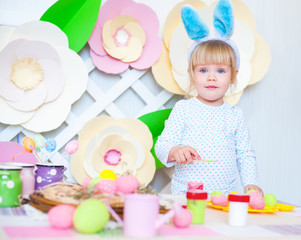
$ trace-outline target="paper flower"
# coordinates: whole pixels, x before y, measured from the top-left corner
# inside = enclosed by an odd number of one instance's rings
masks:
[[[101,172],[105,170],[111,170],[118,176],[130,173],[137,178],[141,186],[147,186],[153,178],[155,171],[155,161],[150,151],[153,144],[152,135],[148,128],[144,123],[137,119],[132,119],[128,118],[116,120],[108,116],[101,116],[93,119],[85,124],[78,137],[79,147],[76,153],[72,155],[70,163],[71,171],[74,178],[81,185],[86,177],[94,178],[100,176]]]
[[[144,4],[138,4],[131,0],[108,0],[100,9],[99,16],[94,29],[88,42],[91,49],[90,53],[93,62],[98,69],[104,72],[112,74],[118,74],[123,72],[130,67],[140,70],[149,68],[159,59],[162,49],[162,42],[159,37],[159,22],[155,13],[151,8]]]
[[[0,107],[1,109],[0,122],[7,124],[20,124],[25,128],[35,132],[43,132],[52,130],[60,126],[69,113],[72,103],[76,101],[86,90],[88,77],[88,72],[86,67],[80,56],[68,48],[68,40],[65,34],[57,27],[50,23],[39,21],[34,21],[22,25],[16,28],[5,26],[0,26]]]
[[[193,41],[189,39],[182,22],[180,13],[181,7],[185,4],[189,4],[196,8],[202,18],[210,29],[210,33],[214,32],[213,27],[213,12],[215,3],[211,6],[207,6],[204,2],[197,0],[185,0],[175,6],[169,14],[166,21],[163,36],[164,45],[160,59],[153,65],[152,70],[155,79],[163,88],[172,93],[185,95],[189,85],[189,80],[187,71],[188,67],[188,53]],[[265,41],[259,34],[255,32],[255,22],[252,14],[247,6],[241,0],[233,1],[233,5],[235,16],[235,27],[233,36],[231,38],[237,45],[240,52],[240,68],[238,74],[236,87],[231,87],[226,94],[224,100],[233,105],[237,104],[245,88],[249,85],[254,84],[261,80],[267,71],[270,63],[270,53],[268,45]],[[192,96],[196,96],[196,91],[190,93]]]

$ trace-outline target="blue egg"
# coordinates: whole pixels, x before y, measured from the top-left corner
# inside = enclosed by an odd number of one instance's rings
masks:
[[[56,142],[54,138],[51,138],[47,139],[47,140],[45,144],[45,149],[50,152],[53,152],[56,148]]]

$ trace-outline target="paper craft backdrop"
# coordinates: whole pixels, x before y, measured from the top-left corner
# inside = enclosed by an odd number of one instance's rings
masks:
[[[242,108],[248,121],[253,145],[256,151],[261,185],[265,192],[272,192],[281,200],[301,205],[301,194],[300,190],[301,174],[301,157],[301,104],[300,91],[301,87],[299,59],[301,54],[300,40],[301,36],[300,28],[301,18],[299,11],[301,4],[299,0],[284,1],[280,0],[243,0],[249,7],[255,18],[256,30],[267,42],[271,51],[271,65],[267,74],[258,84],[247,88],[238,105]],[[163,89],[156,83],[150,70],[144,71],[133,70],[129,69],[120,75],[113,75],[105,74],[96,69],[91,60],[89,53],[89,48],[87,44],[79,53],[89,70],[89,80],[87,90],[81,98],[72,105],[72,109],[65,122],[57,130],[41,134],[46,138],[53,137],[57,140],[57,151],[50,157],[53,162],[59,161],[64,150],[66,143],[73,139],[77,139],[77,134],[84,124],[92,118],[101,115],[108,115],[115,118],[132,117],[137,118],[144,114],[161,109],[171,108],[181,96],[171,94]],[[55,0],[40,1],[32,0],[0,0],[0,24],[15,26],[30,20],[37,20]],[[156,12],[160,22],[160,34],[162,34],[166,16],[170,11],[181,0],[134,0],[151,6]],[[32,136],[36,134],[26,130],[19,126],[9,126],[0,123],[0,141],[17,141],[18,134],[21,143],[23,136]],[[161,168],[156,171],[155,180],[151,183],[157,190],[165,193],[170,191],[170,178],[174,169]],[[206,0],[208,4],[214,1]],[[102,5],[107,1],[103,0]]]

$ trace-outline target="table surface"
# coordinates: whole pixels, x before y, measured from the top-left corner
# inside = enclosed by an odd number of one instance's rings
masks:
[[[186,229],[186,233],[181,236],[163,236],[159,234],[152,239],[183,239],[184,237],[188,239],[208,239],[212,240],[229,239],[290,239],[301,239],[301,208],[297,207],[292,212],[284,212],[278,211],[274,213],[249,213],[247,219],[247,227],[232,227],[228,225],[228,212],[215,209],[210,207],[206,207],[205,214],[205,224],[196,226],[202,228],[202,233],[196,236],[191,236],[192,229]],[[34,219],[30,216],[14,214],[13,215],[5,214],[6,209],[2,208],[0,211],[0,239],[3,240],[15,239],[13,240],[24,239],[53,239],[57,238],[63,240],[77,240],[110,239],[116,240],[123,239],[131,239],[133,238],[123,236],[120,232],[114,236],[106,234],[105,235],[95,234],[81,234],[77,232],[72,228],[67,230],[57,230],[50,227],[47,221],[47,215],[39,212],[41,219]],[[164,194],[161,198],[172,201],[176,201],[183,205],[186,204],[186,197],[179,195],[177,196]],[[175,228],[171,231],[174,235],[179,230],[170,225],[170,227]],[[33,231],[41,231],[40,236],[39,233],[33,234]]]

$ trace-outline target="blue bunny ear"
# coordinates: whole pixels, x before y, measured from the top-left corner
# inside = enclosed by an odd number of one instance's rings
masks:
[[[232,5],[230,0],[219,0],[215,8],[214,13],[214,17],[213,21],[214,27],[219,34],[223,37],[229,38],[231,37],[233,33],[234,23],[234,15]]]
[[[188,5],[184,5],[181,9],[181,16],[187,33],[190,39],[195,40],[199,40],[209,35],[209,30],[208,26],[205,23],[200,17],[198,13],[192,6]]]

